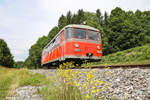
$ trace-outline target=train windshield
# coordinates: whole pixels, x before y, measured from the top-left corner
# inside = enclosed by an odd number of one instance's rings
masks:
[[[99,32],[94,31],[90,30],[88,30],[88,34],[89,40],[93,40],[98,41],[99,39]]]
[[[81,39],[86,39],[86,29],[82,29],[76,28],[74,30],[74,38]]]

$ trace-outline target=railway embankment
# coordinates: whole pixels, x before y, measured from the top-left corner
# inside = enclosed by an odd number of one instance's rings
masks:
[[[86,72],[92,71],[95,76],[95,80],[100,80],[109,84],[109,89],[99,91],[102,93],[98,96],[106,96],[107,99],[113,98],[115,100],[150,100],[150,69],[131,68],[125,68],[127,69],[122,68],[118,68],[110,69],[104,68],[102,69],[72,69],[72,71],[76,71],[81,73],[79,74],[83,74]],[[14,96],[8,97],[6,98],[9,100],[43,100],[44,97],[38,93],[42,88],[45,88],[45,86],[21,86],[14,90],[15,94]],[[30,70],[31,74],[38,73],[47,77],[55,77],[58,72],[58,70],[54,69],[38,69],[36,70]],[[86,78],[81,75],[82,77],[79,76],[79,87],[85,79]],[[100,88],[102,89],[101,86]],[[88,92],[88,89],[87,90]]]
[[[129,49],[122,51],[121,51],[107,55],[102,57],[102,60],[99,62],[93,63],[93,65],[96,64],[94,65],[107,64],[150,64],[150,51],[149,47],[150,49],[150,44],[146,44],[146,45],[141,46]]]
[[[149,100],[150,98],[150,69],[144,69],[134,68],[126,69],[119,68],[115,69],[81,69],[80,68],[80,72],[83,73],[90,70],[95,70],[94,75],[95,73],[96,79],[94,80],[99,79],[108,83],[109,83],[109,87],[110,87],[107,91],[103,91],[103,92],[108,98],[112,97],[116,100]],[[56,75],[57,71],[58,70],[52,69],[46,70],[40,69],[38,70],[31,70],[32,73],[39,73],[43,75],[49,76]],[[79,70],[79,69],[73,69],[73,71]],[[81,76],[80,81],[83,81],[82,77]],[[106,75],[106,72],[110,72],[108,73]]]

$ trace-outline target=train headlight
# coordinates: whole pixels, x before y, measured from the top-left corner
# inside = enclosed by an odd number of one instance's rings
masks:
[[[97,49],[100,49],[100,46],[97,46]]]
[[[78,48],[80,46],[77,44],[75,44],[75,47]]]

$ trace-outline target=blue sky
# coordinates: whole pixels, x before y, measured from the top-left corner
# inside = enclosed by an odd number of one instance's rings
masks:
[[[88,11],[95,12],[97,8],[98,10],[99,8],[102,12],[106,11],[110,13],[110,11],[116,7],[120,7],[124,10],[128,11],[129,10],[136,11],[134,10],[139,9],[143,11],[146,10],[150,10],[150,0],[0,0],[0,38],[4,39],[7,43],[16,61],[22,61],[26,59],[28,55],[28,51],[31,46],[32,45],[36,42],[38,38],[44,35],[47,35],[51,28],[57,25],[58,19],[61,15],[62,14],[66,14],[66,12],[70,10],[70,11],[74,13],[79,9],[83,9],[84,11]]]

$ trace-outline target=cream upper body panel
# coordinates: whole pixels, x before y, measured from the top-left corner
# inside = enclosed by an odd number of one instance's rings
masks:
[[[93,27],[85,25],[73,24],[65,26],[62,30],[68,27],[72,27],[79,28],[88,29],[96,31],[100,31],[99,30]]]
[[[44,47],[44,50],[47,46],[48,48],[48,46],[51,42],[52,41],[59,35],[62,31],[63,30],[70,27],[79,28],[87,29],[95,31],[99,31],[99,30],[93,27],[86,25],[75,24],[71,24],[69,25],[68,25],[61,29],[57,35]]]

